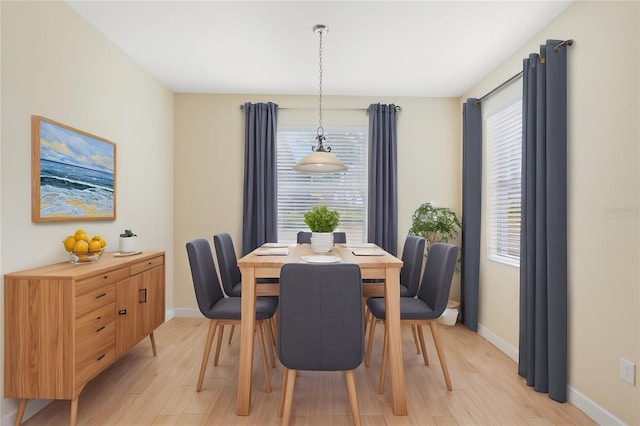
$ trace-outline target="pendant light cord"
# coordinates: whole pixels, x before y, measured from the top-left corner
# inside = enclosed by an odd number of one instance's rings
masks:
[[[323,35],[323,31],[318,31],[319,41],[319,126],[317,130],[317,134],[319,137],[323,137],[324,131],[322,124],[322,80],[323,74],[322,49]],[[320,138],[319,141],[321,143]]]

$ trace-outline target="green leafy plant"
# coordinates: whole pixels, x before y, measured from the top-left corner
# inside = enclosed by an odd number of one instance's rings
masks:
[[[130,229],[127,229],[124,231],[125,232],[120,234],[120,237],[133,237],[137,236],[137,235],[133,233]]]
[[[412,219],[412,225],[408,234],[420,236],[426,239],[427,243],[427,253],[431,244],[439,242],[443,242],[448,243],[451,239],[456,238],[462,226],[455,212],[449,208],[443,207],[436,207],[429,203],[423,203],[414,213]]]
[[[331,210],[325,205],[318,205],[315,206],[304,214],[304,222],[312,232],[332,232],[336,229],[340,222],[340,213],[336,210]]]

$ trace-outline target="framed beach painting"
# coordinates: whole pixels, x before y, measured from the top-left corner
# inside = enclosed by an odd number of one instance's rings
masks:
[[[32,116],[32,222],[80,221],[95,220],[112,220],[116,218],[116,144],[107,140],[91,134],[39,116]]]

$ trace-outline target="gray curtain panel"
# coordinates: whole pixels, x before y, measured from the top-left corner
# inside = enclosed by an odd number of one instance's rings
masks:
[[[397,180],[397,113],[395,104],[386,105],[372,104],[368,108],[369,118],[369,162],[368,241],[375,243],[393,255],[397,254],[397,225],[398,221]]]
[[[481,210],[482,170],[482,124],[481,105],[476,98],[469,98],[463,105],[463,150],[462,237],[461,262],[461,299],[462,321],[470,330],[477,331],[478,325],[479,262],[480,256]]]
[[[277,241],[277,149],[276,145],[278,104],[270,103],[244,103],[243,108],[245,115],[245,156],[244,175],[242,255],[247,254],[264,243]]]
[[[520,324],[518,373],[538,392],[548,392],[550,398],[560,402],[566,402],[567,370],[567,182],[566,175],[567,153],[567,46],[553,49],[560,44],[561,40],[549,40],[540,48],[540,54],[531,54],[524,62],[522,178],[522,207],[520,273]]]

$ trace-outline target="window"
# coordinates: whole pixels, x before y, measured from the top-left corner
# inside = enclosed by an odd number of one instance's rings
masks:
[[[354,128],[325,130],[326,139],[325,146],[329,146],[332,150],[349,169],[343,173],[321,174],[306,174],[293,171],[292,167],[302,158],[311,152],[311,146],[317,145],[316,130],[280,127],[277,134],[278,224],[278,242],[296,242],[297,232],[309,229],[304,222],[304,213],[314,205],[325,204],[340,212],[340,220],[339,230],[346,232],[348,241],[361,242],[365,240],[367,217],[367,165],[368,161],[367,142],[367,130],[363,128]]]
[[[509,102],[496,110],[485,119],[487,140],[488,168],[488,246],[489,259],[513,265],[519,266],[520,246],[521,200],[521,157],[522,135],[522,102],[520,94],[516,99]]]

